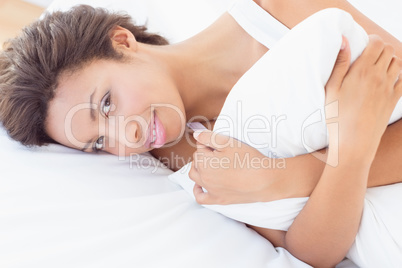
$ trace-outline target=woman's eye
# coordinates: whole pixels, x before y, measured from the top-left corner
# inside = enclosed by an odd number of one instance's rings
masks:
[[[106,118],[108,118],[111,107],[111,99],[109,91],[106,96],[104,98],[102,102],[101,107],[102,112]]]
[[[102,137],[99,137],[97,141],[94,144],[94,151],[99,152],[97,151],[101,151],[104,147],[104,136],[100,136]]]

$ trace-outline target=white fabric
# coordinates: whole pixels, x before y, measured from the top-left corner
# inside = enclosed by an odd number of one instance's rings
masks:
[[[233,6],[228,10],[228,12],[244,30],[256,40],[260,43],[264,45],[268,48],[273,47],[276,42],[286,34],[289,30],[287,27],[273,17],[254,2],[249,0],[242,0],[235,2]]]
[[[110,10],[126,12],[132,16],[137,24],[146,24],[149,30],[160,34],[167,38],[170,42],[174,43],[182,41],[194,35],[207,27],[223,13],[231,5],[234,0],[191,0],[187,1],[183,0],[138,0],[130,1],[118,0],[114,1],[110,0],[72,0],[68,1],[56,0],[48,7],[48,11],[59,10],[66,10],[75,5],[80,4],[87,4],[97,7],[104,7]]]
[[[290,157],[310,152],[327,146],[327,130],[324,111],[325,97],[324,87],[330,75],[341,45],[342,35],[348,39],[351,47],[353,61],[362,52],[368,41],[368,36],[348,13],[336,9],[328,9],[319,12],[299,24],[280,40],[242,77],[231,91],[214,126],[214,132],[234,137],[256,148],[267,157]],[[399,226],[402,222],[402,211],[398,208],[402,201],[402,183],[398,185],[369,189],[366,196],[364,212],[357,240],[347,256],[361,267],[395,267],[402,262],[402,233]],[[271,202],[207,207],[229,217],[249,224],[272,229],[287,230],[296,216],[307,202],[308,198],[295,198]],[[193,183],[188,177],[189,165],[169,177],[181,185],[193,196]],[[391,118],[391,123],[402,117],[402,102],[400,100]]]
[[[310,267],[295,258],[284,249],[277,248],[244,225],[198,205],[179,187],[166,177],[173,172],[163,167],[153,158],[147,155],[122,159],[107,154],[93,155],[55,145],[39,148],[28,149],[10,140],[0,126],[0,267],[5,268],[71,268],[134,267],[149,268],[172,267],[176,268],[231,267],[236,268],[251,267],[255,268],[272,267]],[[176,41],[186,38],[213,22],[229,1],[201,0],[172,0],[166,1],[146,0],[136,1],[114,0],[72,1],[56,0],[49,9],[65,9],[74,4],[83,3],[125,10],[135,15],[137,22],[148,22],[155,30],[165,22],[162,33],[173,27],[168,34],[171,40]],[[152,8],[152,14],[147,13]]]
[[[250,267],[310,267],[293,257],[284,249],[276,248],[243,225],[195,204],[186,193],[168,180],[166,176],[172,172],[160,167],[155,169],[158,162],[146,155],[131,159],[121,160],[109,155],[91,155],[56,145],[33,149],[27,149],[10,140],[0,128],[0,268],[32,268],[75,267],[79,268],[140,267],[186,267],[231,267],[235,268]],[[75,4],[82,3],[125,10],[134,16],[137,23],[148,22],[149,28],[166,36],[173,42],[181,41],[206,27],[220,15],[231,0],[73,0],[69,1],[55,0],[49,9],[65,9]],[[395,10],[395,16],[387,14],[385,20],[389,23],[397,21],[401,9],[396,7],[394,0],[378,0],[378,3],[388,3],[387,11]],[[377,16],[377,8],[363,5],[369,0],[356,0],[368,11]],[[339,267],[356,267],[349,262],[343,262]]]

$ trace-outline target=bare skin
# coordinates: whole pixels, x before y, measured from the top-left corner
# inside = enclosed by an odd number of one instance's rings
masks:
[[[385,46],[379,38],[372,36],[368,47],[363,54],[349,70],[348,63],[349,54],[341,52],[339,58],[343,58],[336,67],[327,85],[327,103],[331,103],[334,99],[339,100],[340,117],[336,119],[339,124],[339,140],[332,138],[335,134],[330,131],[329,151],[327,155],[329,161],[339,156],[339,162],[337,166],[326,165],[317,184],[313,188],[308,202],[287,232],[256,227],[252,227],[276,246],[284,247],[297,257],[315,267],[332,267],[342,260],[353,241],[359,226],[368,179],[368,174],[383,132],[389,117],[402,91],[402,81],[394,85],[394,79],[400,74],[400,65],[396,59],[392,57],[393,51],[390,46]],[[219,159],[226,158],[234,155],[233,150],[240,154],[251,153],[254,158],[258,157],[265,158],[260,153],[243,144],[236,148],[224,147],[226,148],[213,147],[211,140],[212,132],[203,132],[196,138],[200,142],[189,176],[197,183],[194,193],[198,202],[207,204],[224,203],[228,204],[241,199],[251,202],[264,201],[265,184],[254,183],[264,178],[264,169],[260,168],[244,170],[230,165],[236,161],[228,161],[228,168],[221,169],[213,168],[209,165],[197,165],[212,158]],[[357,71],[364,77],[363,91],[358,90],[358,80],[352,78]],[[235,144],[234,140],[224,136],[214,136],[218,144],[226,144],[228,140]],[[225,188],[219,182],[222,176],[232,179],[231,187]],[[277,190],[286,192],[287,188],[281,189],[282,185],[274,183],[266,187]],[[339,141],[339,154],[332,149],[331,145]],[[298,174],[293,173],[293,177],[300,181]],[[204,193],[201,186],[209,191]]]
[[[64,145],[81,150],[88,140],[92,142],[85,151],[90,152],[99,137],[105,137],[102,150],[117,155],[129,155],[133,153],[141,153],[165,146],[168,151],[177,151],[166,145],[181,139],[186,121],[196,116],[202,116],[205,121],[212,121],[217,117],[229,91],[236,82],[267,50],[244,31],[229,14],[224,14],[219,20],[198,35],[182,43],[168,46],[154,46],[138,43],[128,30],[118,27],[110,34],[114,47],[131,59],[129,63],[97,61],[72,74],[67,73],[62,76],[54,99],[50,102],[46,128],[50,137]],[[155,115],[160,119],[164,134],[156,147],[145,143],[149,135],[147,129]],[[94,121],[90,116],[90,107],[80,109],[72,114],[68,113],[81,104],[87,104],[95,88],[98,88],[92,102],[97,115]],[[111,96],[109,113],[105,114],[102,103],[109,91]],[[120,128],[115,122],[120,117],[130,122]],[[128,120],[133,116],[140,116],[145,123],[139,124],[139,120]],[[151,114],[151,107],[157,103],[165,106],[155,108],[155,114]],[[165,150],[155,151],[155,156],[162,155]],[[166,104],[174,106],[176,110],[165,108]],[[246,58],[241,51],[250,51]],[[68,124],[63,124],[67,117]],[[222,28],[227,30],[222,32]]]
[[[297,218],[288,232],[252,227],[258,232],[269,240],[276,246],[284,247],[297,257],[315,266],[323,267],[336,265],[345,255],[352,242],[357,231],[362,209],[362,202],[367,185],[372,186],[400,182],[402,172],[398,158],[387,156],[387,150],[395,152],[397,156],[401,154],[394,142],[399,143],[400,137],[401,121],[388,128],[384,135],[374,161],[366,159],[363,155],[374,156],[377,148],[363,149],[351,146],[355,152],[346,152],[342,157],[344,162],[336,170],[319,163],[315,158],[308,155],[304,157],[304,164],[312,168],[300,168],[292,175],[299,178],[299,182],[312,182],[303,196],[311,195],[309,202]],[[201,203],[234,203],[231,197],[237,200],[243,198],[242,194],[247,193],[248,197],[257,198],[248,202],[264,201],[263,182],[261,188],[256,188],[255,184],[248,181],[247,185],[251,185],[240,194],[238,185],[229,190],[220,183],[208,178],[213,178],[204,173],[202,178],[200,170],[192,169],[192,178],[199,184],[207,189],[209,193],[204,193],[198,185],[194,190],[197,200]],[[376,33],[395,46],[396,55],[401,56],[401,43],[387,34],[382,35],[382,30],[360,14],[349,5],[341,1],[310,1],[312,5],[307,5],[303,12],[294,11],[295,16],[285,22],[291,28],[297,18],[301,19],[322,8],[323,3],[330,4],[330,6],[343,8],[352,13],[357,21],[370,33]],[[260,3],[275,3],[265,8],[278,18],[286,10],[280,4],[288,5],[292,1],[260,1]],[[300,179],[300,172],[307,170],[312,178],[319,179],[318,186],[316,186],[317,181]],[[381,55],[394,53],[393,49],[380,43]],[[234,186],[233,177],[243,178],[246,174],[231,170],[237,175],[227,174],[232,180],[231,186]],[[208,144],[208,137],[203,140],[202,133],[198,138],[202,144]],[[345,177],[350,178],[351,172],[356,180],[341,180]],[[246,191],[254,186],[255,196]],[[355,205],[348,209],[345,200]],[[221,154],[223,156],[233,155],[233,152]],[[355,145],[361,142],[362,133]],[[197,150],[207,152],[206,147]],[[331,158],[331,148],[327,157]],[[214,174],[214,178],[222,178],[218,175]],[[382,166],[382,157],[386,160]],[[215,156],[221,152],[214,152]],[[307,240],[312,245],[307,245]],[[247,177],[255,178],[255,175]],[[313,247],[318,244],[319,248]],[[258,178],[263,179],[264,175]],[[341,222],[337,219],[342,218]]]
[[[237,200],[231,199],[228,189],[232,189],[236,196],[240,196],[236,189],[247,189],[245,182],[240,180],[236,185],[231,175],[230,185],[225,179],[225,176],[216,176],[214,182],[220,189],[226,189],[226,192],[216,193],[216,196],[220,196],[220,200],[212,198],[207,200],[202,200],[203,203],[232,203],[241,202],[272,201],[280,198],[293,197],[309,196],[314,188],[320,177],[325,166],[325,156],[321,156],[319,160],[316,156],[309,154],[292,158],[286,160],[287,169],[283,170],[269,170],[266,174],[261,176],[262,179],[253,183],[261,186],[258,192],[253,192],[253,197],[249,200]],[[400,41],[391,36],[364,16],[345,1],[306,1],[307,4],[303,5],[304,9],[292,10],[294,16],[289,17],[287,6],[291,9],[296,6],[294,2],[290,1],[256,1],[272,14],[283,21],[289,27],[291,27],[312,13],[322,8],[329,7],[334,7],[343,8],[354,15],[355,19],[365,28],[367,32],[378,34],[384,40],[393,46],[395,54],[401,58],[402,52],[402,46]],[[398,121],[387,128],[382,139],[369,173],[368,187],[384,185],[400,182],[402,181],[402,166],[400,162],[402,151],[400,147],[402,125],[402,121]],[[277,186],[275,178],[280,178],[280,182]],[[213,185],[208,185],[210,190],[214,190]],[[321,153],[326,152],[323,149]],[[388,153],[392,151],[392,155]],[[239,178],[243,177],[239,174]],[[270,178],[269,180],[263,178]]]
[[[268,50],[250,37],[228,14],[224,14],[218,21],[196,36],[180,44],[160,47],[146,45],[136,42],[135,37],[123,28],[117,27],[110,35],[114,48],[133,60],[129,63],[94,62],[76,73],[63,75],[55,98],[50,104],[46,127],[49,135],[55,140],[69,147],[90,151],[94,147],[118,155],[127,155],[149,151],[157,158],[167,156],[171,153],[190,160],[195,149],[183,137],[185,121],[200,115],[205,119],[206,123],[211,122],[217,117],[229,91],[239,78]],[[345,1],[320,1],[306,0],[302,9],[289,10],[300,5],[291,0],[285,1],[255,1],[290,28],[314,12],[327,7],[340,7],[351,13],[360,24],[370,33],[375,33],[394,46],[396,56],[402,57],[401,43],[359,13]],[[360,184],[349,187],[357,192],[362,193],[361,185],[376,186],[400,181],[395,174],[402,174],[396,170],[400,165],[395,158],[391,159],[384,153],[391,150],[402,155],[401,139],[383,139],[375,159],[371,167],[369,181],[364,181],[368,177],[367,162],[361,163],[361,169],[356,171]],[[284,177],[290,177],[291,172],[299,172],[301,163],[311,166],[312,179],[305,180],[306,186],[303,195],[312,193],[318,181],[325,181],[322,174],[329,178],[341,175],[342,170],[324,172],[325,166],[312,157],[304,156],[292,160],[290,167]],[[72,108],[89,100],[94,88],[98,88],[94,100],[96,111],[95,121],[90,118],[90,108],[83,109],[74,114],[69,125],[62,124]],[[276,245],[296,245],[293,251],[298,252],[297,244],[290,244],[286,234],[264,230],[257,230]],[[155,118],[159,118],[164,134],[153,143],[148,143],[151,134],[148,130]],[[144,123],[140,124],[134,120],[130,121],[122,128],[111,119],[121,116],[125,119],[135,116],[142,116]],[[402,122],[397,122],[394,127],[389,127],[383,137],[398,137]],[[152,112],[150,107],[156,103],[168,104],[176,107],[178,111],[158,107]],[[111,92],[110,111],[103,109],[103,96],[107,96]],[[336,262],[346,249],[345,244],[339,244],[339,251],[330,262]],[[349,213],[352,221],[359,217],[359,205],[356,211]],[[310,206],[305,215],[309,216],[317,208]],[[75,139],[71,139],[66,135],[68,128]],[[183,165],[169,167],[175,171]],[[176,146],[165,146],[178,140]],[[347,152],[347,157],[352,157],[354,152]],[[277,186],[292,191],[286,188],[286,183]],[[347,229],[349,233],[355,232],[355,228]],[[75,94],[66,94],[72,90],[76,90]],[[387,162],[387,166],[376,164]],[[322,192],[329,186],[324,184]],[[354,79],[358,79],[359,75],[353,75]],[[273,177],[265,174],[265,179]],[[388,174],[380,178],[378,174]],[[293,236],[293,241],[298,241],[297,237]],[[180,114],[187,120],[181,120]],[[247,50],[247,57],[242,53]],[[100,144],[99,137],[104,138]],[[279,194],[274,198],[282,198]],[[302,220],[299,226],[303,226]]]

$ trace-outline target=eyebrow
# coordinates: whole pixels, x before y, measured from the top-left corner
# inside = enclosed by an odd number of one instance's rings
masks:
[[[93,122],[96,120],[95,109],[93,109],[94,104],[93,101],[94,94],[96,93],[96,87],[95,89],[91,95],[90,96],[90,102],[89,100],[90,106],[90,117]]]

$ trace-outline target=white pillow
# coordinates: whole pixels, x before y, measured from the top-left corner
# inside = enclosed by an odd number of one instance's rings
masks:
[[[58,145],[51,145],[39,148],[28,149],[9,139],[4,130],[0,127],[0,241],[0,267],[38,267],[42,268],[65,267],[105,268],[114,267],[179,267],[231,267],[235,268],[248,267],[262,268],[267,266],[280,267],[309,267],[281,248],[276,249],[267,241],[245,226],[198,205],[177,185],[168,180],[167,175],[173,173],[147,154],[121,160],[111,154],[92,155]],[[174,0],[169,8],[173,11],[163,17],[168,21],[174,16],[178,27],[191,27],[188,21],[184,26],[179,19],[183,14],[177,10],[194,2],[194,7],[205,6],[207,2],[212,6],[214,1]],[[129,1],[123,0],[95,1],[91,3],[121,7],[141,9],[153,1]],[[198,25],[205,25],[212,23],[205,18],[216,18],[205,8],[194,14],[200,21]],[[65,8],[80,1],[55,1],[51,7],[57,9],[59,5]],[[149,17],[140,17],[144,21]]]
[[[368,41],[368,36],[349,14],[338,9],[325,9],[313,15],[295,27],[281,39],[240,79],[228,95],[220,114],[214,125],[214,132],[234,137],[256,148],[267,157],[290,157],[310,152],[327,146],[327,127],[325,121],[325,87],[340,49],[343,35],[349,40],[352,53],[352,62],[362,52]],[[398,206],[402,201],[402,183],[386,187],[379,187],[368,189],[365,201],[364,211],[356,241],[349,252],[348,257],[360,267],[376,267],[380,266],[395,267],[402,262],[402,255],[400,249],[402,242],[402,234],[399,227],[402,221],[402,212]],[[205,206],[226,216],[248,224],[267,228],[287,231],[295,218],[303,208],[309,198],[293,198],[274,201],[243,204]],[[190,180],[188,174],[191,163],[168,177],[179,184],[193,197],[194,182]],[[390,120],[391,123],[402,117],[402,100],[400,100]],[[245,158],[231,164],[244,165],[245,169],[253,169],[252,159]],[[272,160],[269,168],[284,168],[280,161]],[[378,252],[387,252],[386,256]],[[282,120],[276,120],[282,116]]]
[[[270,243],[242,225],[196,205],[178,187],[166,179],[171,170],[154,167],[160,165],[147,155],[137,158],[120,160],[110,155],[91,155],[57,145],[28,149],[9,139],[0,127],[0,219],[0,267],[97,267],[232,267],[309,267],[281,248],[274,249]],[[166,36],[173,42],[178,42],[200,31],[215,20],[231,0],[81,0],[55,0],[48,9],[66,9],[75,4],[83,3],[125,10],[134,16],[138,23],[148,22],[149,28]],[[342,267],[355,267],[351,264]]]
[[[69,1],[59,0],[55,0],[47,10],[66,10],[77,4],[87,4],[96,7],[104,7],[116,11],[122,11],[126,12],[132,16],[137,24],[146,24],[149,30],[152,32],[158,33],[167,38],[170,42],[174,43],[182,41],[190,37],[204,29],[220,16],[234,0],[201,0],[203,1],[191,0],[186,1],[180,0],[146,0],[124,1],[96,0],[75,0]]]
[[[325,85],[330,75],[341,45],[343,35],[349,40],[352,53],[352,62],[358,57],[365,47],[368,41],[368,36],[361,26],[357,24],[349,14],[338,9],[327,9],[313,15],[292,29],[281,39],[239,80],[229,94],[217,119],[214,126],[214,132],[233,137],[244,142],[257,149],[263,154],[271,158],[292,157],[324,148],[328,145],[324,106],[325,102]],[[210,208],[232,218],[249,224],[272,229],[287,230],[297,214],[302,208],[308,198],[300,198],[264,203],[242,204],[223,206],[207,206]],[[193,182],[188,178],[191,163],[168,177],[178,183],[193,197]],[[402,100],[400,100],[390,120],[391,123],[402,117]]]
[[[325,99],[325,85],[330,75],[341,45],[342,35],[347,37],[351,46],[352,58],[356,59],[368,42],[368,37],[364,30],[357,24],[349,14],[338,9],[328,9],[316,13],[299,24],[282,37],[235,85],[228,96],[214,126],[214,131],[238,139],[256,148],[263,154],[269,157],[290,157],[307,153],[312,150],[303,146],[306,144],[316,149],[320,149],[327,146],[327,132],[324,109]],[[303,207],[308,198],[297,198],[264,203],[239,204],[223,206],[206,206],[212,209],[232,218],[249,224],[272,229],[287,230],[297,214]],[[168,177],[178,183],[192,196],[194,182],[189,179],[188,175],[190,164]],[[309,124],[312,118],[314,124]],[[318,118],[313,115],[318,114]]]
[[[155,31],[169,37],[170,41],[175,42],[187,38],[201,30],[214,21],[224,10],[231,0],[221,0],[217,2],[211,0],[203,1],[172,0],[168,1],[146,0],[138,0],[132,1],[118,0],[114,1],[108,0],[74,0],[70,1],[56,0],[47,8],[47,11],[62,10],[67,10],[73,6],[79,4],[86,4],[98,7],[104,7],[111,10],[121,12],[127,12],[133,17],[135,22],[139,24],[147,24]],[[76,151],[57,145],[52,145],[40,148],[28,149],[9,139],[0,125],[0,136],[1,140],[0,161],[6,159],[8,164],[6,167],[2,167],[4,176],[18,177],[21,178],[46,177],[44,173],[54,176],[60,176],[77,178],[83,177],[75,173],[82,162],[75,160],[80,158],[81,152]],[[133,157],[120,160],[115,157],[105,155],[101,159],[97,156],[85,155],[84,159],[90,159],[96,161],[102,159],[111,166],[103,165],[99,168],[111,169],[118,165],[128,165],[131,172],[138,170],[143,178],[143,168],[156,166],[160,169],[166,169],[165,174],[169,174],[171,171],[167,169],[158,161],[147,153]],[[57,166],[61,171],[66,163],[75,167],[74,170],[67,171],[60,174],[54,167]],[[149,187],[149,191],[157,191],[158,187],[151,184]],[[134,187],[145,194],[148,190],[140,187]],[[50,160],[55,163],[52,169],[47,165]],[[21,170],[21,161],[26,161],[25,168]],[[84,177],[90,175],[83,172]],[[144,180],[143,182],[150,182],[153,180]],[[161,32],[156,29],[163,29]],[[154,174],[149,174],[152,178]],[[62,153],[66,153],[64,157]],[[35,155],[34,159],[31,155]]]

